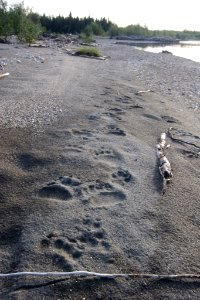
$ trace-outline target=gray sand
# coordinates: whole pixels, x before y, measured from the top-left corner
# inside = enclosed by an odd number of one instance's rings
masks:
[[[0,180],[1,219],[0,232],[1,273],[24,271],[63,271],[84,270],[105,273],[142,273],[146,272],[159,274],[200,273],[199,249],[200,205],[200,169],[199,154],[200,150],[199,93],[200,64],[170,55],[148,53],[103,39],[99,41],[103,54],[111,57],[105,61],[69,56],[61,50],[25,48],[21,46],[0,45],[0,59],[7,58],[6,72],[10,72],[10,76],[0,81],[0,157],[1,161]],[[73,279],[57,282],[53,279],[20,278],[1,280],[1,299],[199,299],[200,289],[199,281],[186,280],[182,281],[128,280]],[[158,169],[155,147],[161,133],[166,131],[172,126],[174,138],[181,139],[184,143],[168,140],[171,146],[167,152],[167,156],[172,165],[174,177],[165,195],[161,195],[162,181]],[[136,96],[135,91],[152,89],[154,91]]]

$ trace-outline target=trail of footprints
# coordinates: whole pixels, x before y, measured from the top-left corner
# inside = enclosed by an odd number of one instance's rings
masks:
[[[90,216],[86,216],[74,229],[73,234],[69,234],[64,231],[52,232],[42,239],[40,245],[42,251],[45,251],[46,255],[51,258],[54,264],[66,271],[72,271],[76,269],[77,264],[83,264],[86,258],[97,260],[101,259],[105,263],[113,263],[112,252],[111,246],[108,240],[107,234],[102,225],[101,219],[94,219]],[[99,179],[89,182],[81,182],[80,179],[68,176],[63,176],[54,181],[48,183],[39,190],[38,194],[40,198],[56,201],[70,201],[77,200],[86,205],[90,205],[94,207],[107,207],[120,204],[127,198],[124,189],[131,185],[135,184],[136,178],[126,169],[118,167],[111,175],[109,180],[105,182]],[[107,112],[103,112],[90,115],[88,118],[90,122],[102,122],[104,127],[100,127],[98,131],[93,130],[77,129],[72,129],[71,134],[74,138],[82,139],[85,142],[99,139],[98,133],[110,134],[122,137],[126,136],[126,132],[117,125],[117,121],[122,121],[122,117],[125,113],[125,110],[138,108],[143,110],[143,106],[133,102],[130,96],[114,94],[111,88],[105,88],[105,93],[102,95],[114,96],[115,106],[109,108]],[[92,154],[95,159],[108,159],[122,161],[122,155],[108,146],[102,146],[97,149],[92,149]],[[163,119],[167,122],[174,123],[179,121],[169,116],[163,116],[159,118],[156,116],[148,114],[143,114],[144,117],[159,121]],[[75,142],[69,145],[64,149],[70,152],[80,152],[84,151],[84,143],[80,146]],[[109,98],[106,102],[113,105],[113,100]]]
[[[131,95],[134,93],[133,92],[132,87],[129,91],[129,95],[125,94],[124,93],[119,91],[117,92],[111,88],[109,87],[105,87],[105,89],[103,93],[101,95],[105,96],[106,95],[108,99],[105,100],[105,103],[109,104],[113,104],[113,99],[116,106],[119,106],[113,109],[115,113],[119,113],[120,112],[118,111],[123,109],[123,114],[124,113],[125,110],[136,109],[141,109],[145,108],[141,105],[141,101],[143,101],[144,100],[140,97],[138,97],[134,96],[134,100]],[[139,100],[135,102],[135,98]],[[110,96],[110,100],[109,98]]]
[[[92,182],[82,182],[76,178],[64,176],[60,177],[56,180],[48,183],[40,189],[38,193],[39,197],[56,201],[66,201],[78,199],[85,204],[90,204],[93,206],[104,207],[121,203],[126,199],[126,194],[123,189],[124,185],[128,184],[135,181],[133,177],[128,170],[119,168],[112,174],[110,174],[110,179],[106,182],[102,181],[98,179]],[[108,110],[110,111],[89,116],[89,120],[99,120],[100,118],[104,118],[103,127],[100,123],[100,127],[96,132],[95,130],[77,129],[72,129],[71,134],[75,139],[78,138],[86,141],[97,140],[99,132],[119,136],[126,136],[126,132],[122,129],[118,127],[117,123],[112,120],[121,120],[120,116],[125,113],[123,109],[118,107],[113,107]],[[106,146],[103,146],[98,149],[93,150],[92,154],[95,159],[99,159],[122,160],[122,155],[116,151]],[[66,148],[67,152],[82,152],[84,149],[84,144],[78,147],[75,143],[67,146]],[[124,101],[129,103],[131,100],[130,96],[126,96]]]
[[[41,188],[38,193],[39,197],[52,200],[67,201],[75,199],[78,199],[85,204],[90,204],[93,206],[108,206],[122,203],[126,198],[126,194],[123,189],[124,186],[130,183],[132,184],[136,181],[132,174],[127,169],[119,168],[112,174],[110,174],[110,179],[106,182],[102,181],[98,179],[93,182],[81,182],[79,179],[71,177],[63,176],[54,181],[50,182]],[[107,112],[102,112],[89,116],[89,120],[94,121],[98,121],[99,126],[98,130],[72,129],[70,134],[75,139],[73,144],[68,145],[65,150],[68,152],[78,153],[84,151],[88,151],[88,148],[84,149],[84,141],[81,146],[76,143],[76,138],[80,142],[80,138],[86,142],[94,140],[95,141],[101,138],[100,134],[107,134],[122,137],[126,137],[126,132],[118,126],[116,120],[120,121],[127,108],[127,105],[133,105],[133,99],[128,95],[117,93],[109,87],[105,87],[105,94],[114,98],[115,106],[110,107]],[[91,149],[93,157],[96,159],[111,160],[120,162],[123,158],[120,153],[107,146],[102,146],[97,149]],[[175,120],[166,116],[162,117],[167,121],[175,122]],[[146,114],[146,117],[151,118],[158,119],[157,117]]]
[[[75,227],[73,235],[72,234],[68,234],[64,231],[60,231],[52,232],[45,237],[41,240],[40,245],[42,251],[45,251],[46,255],[52,259],[54,264],[60,267],[66,271],[71,271],[76,268],[76,264],[81,262],[81,260],[85,253],[94,259],[101,257],[105,261],[108,263],[112,263],[111,253],[110,252],[111,246],[108,240],[106,232],[102,226],[102,222],[100,218],[93,219],[91,216],[86,216],[79,225]]]
[[[104,206],[104,207],[120,203],[126,199],[126,194],[123,189],[124,185],[128,184],[131,182],[135,182],[133,175],[127,170],[120,168],[111,175],[111,180],[107,182],[98,179],[92,182],[83,183],[78,179],[71,177],[63,176],[56,180],[49,183],[40,189],[38,193],[39,197],[55,201],[68,201],[74,199],[78,199],[84,204],[92,204],[92,206]]]

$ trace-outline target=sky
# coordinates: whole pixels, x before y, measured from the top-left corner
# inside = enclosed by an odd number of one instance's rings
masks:
[[[25,7],[32,8],[34,12],[41,14],[45,13],[48,16],[56,16],[60,15],[65,17],[68,16],[71,11],[73,17],[87,17],[89,16],[100,19],[102,17],[109,18],[109,20],[118,25],[124,27],[131,24],[139,24],[147,27],[152,30],[160,29],[177,30],[181,31],[186,29],[191,30],[200,31],[200,0],[101,0],[97,1],[93,0],[36,0],[23,0]],[[8,4],[18,3],[23,1],[11,0],[7,0]]]

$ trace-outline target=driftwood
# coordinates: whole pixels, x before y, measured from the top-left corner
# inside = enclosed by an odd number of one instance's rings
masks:
[[[142,89],[141,91],[137,91],[135,94],[135,95],[139,95],[143,93],[153,92],[153,90],[145,90],[143,91]]]
[[[109,56],[102,56],[98,57],[94,56],[86,55],[79,54],[73,50],[69,49],[65,49],[67,54],[69,55],[83,57],[83,58],[87,58],[101,60],[105,61],[106,60],[110,58]]]
[[[41,277],[90,277],[105,278],[109,279],[122,278],[141,278],[145,279],[145,278],[161,280],[162,279],[184,279],[188,278],[195,279],[200,279],[200,274],[150,274],[146,273],[142,274],[135,273],[121,274],[108,274],[84,271],[75,271],[71,272],[20,272],[12,273],[0,274],[0,278],[9,278],[25,276],[29,276],[34,277],[32,276]]]
[[[0,74],[0,79],[4,79],[3,78],[10,75],[9,73],[3,73],[5,74]]]
[[[97,43],[89,43],[84,42],[80,43],[80,45],[92,47],[96,47],[97,45]]]
[[[28,45],[31,47],[40,48],[48,48],[48,45],[39,43],[34,43],[36,44],[32,44]]]
[[[161,136],[160,141],[157,145],[156,148],[157,156],[159,160],[159,170],[161,175],[163,179],[163,186],[162,193],[164,194],[166,190],[166,184],[171,180],[173,175],[172,172],[170,163],[164,153],[164,150],[170,147],[170,145],[166,145],[166,133],[162,133]]]

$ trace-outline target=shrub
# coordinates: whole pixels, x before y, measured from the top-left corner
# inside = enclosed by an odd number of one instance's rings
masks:
[[[81,55],[79,56],[83,55],[96,57],[100,57],[101,55],[100,51],[96,48],[92,47],[91,48],[83,47],[84,48],[80,48],[78,51],[77,50],[75,54],[77,55]]]
[[[27,42],[29,45],[35,41],[38,37],[38,36],[41,32],[39,25],[35,24],[34,24],[32,20],[28,18],[24,18],[21,23],[21,25],[20,32],[18,36],[20,40]]]
[[[82,32],[80,36],[81,37],[83,42],[86,43],[90,44],[95,42],[94,36],[92,34],[88,36],[83,32]]]

